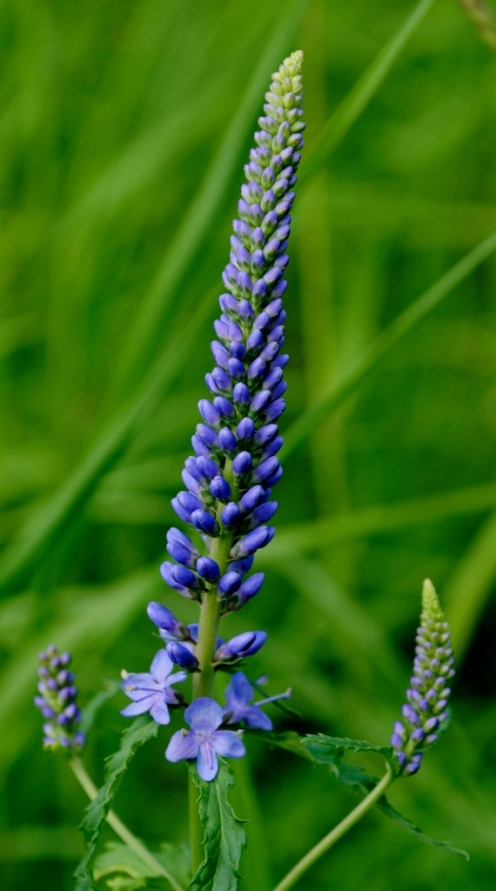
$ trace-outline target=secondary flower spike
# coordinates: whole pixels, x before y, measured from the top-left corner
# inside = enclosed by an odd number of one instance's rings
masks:
[[[59,654],[57,647],[52,644],[43,652],[39,654],[40,666],[38,672],[39,680],[38,689],[39,695],[33,700],[45,719],[43,744],[45,748],[54,750],[59,749],[79,751],[85,746],[85,736],[78,728],[81,717],[81,713],[76,703],[78,689],[74,685],[74,673],[67,668],[71,662],[71,655],[66,652]]]
[[[442,611],[434,588],[430,580],[426,580],[423,587],[421,620],[416,639],[417,644],[412,677],[407,695],[408,702],[402,708],[402,721],[395,722],[391,743],[395,750],[403,775],[410,775],[417,772],[421,763],[424,750],[430,745],[437,741],[439,727],[448,717],[448,701],[451,691],[447,685],[449,680],[454,674],[454,661],[448,625]]]
[[[233,223],[230,259],[222,276],[226,291],[219,298],[221,314],[214,324],[216,338],[211,345],[215,367],[205,376],[210,398],[199,400],[201,420],[191,441],[195,454],[186,460],[182,476],[185,487],[171,502],[179,518],[201,534],[210,556],[201,556],[189,537],[177,529],[169,530],[166,548],[175,562],[165,562],[160,569],[166,583],[186,597],[201,601],[205,591],[215,586],[224,613],[241,607],[259,591],[264,578],[261,573],[244,580],[252,565],[255,552],[270,543],[275,531],[269,524],[278,506],[270,492],[283,473],[277,455],[283,443],[276,423],[285,409],[283,370],[290,358],[283,353],[285,314],[282,299],[288,285],[283,276],[289,260],[286,252],[291,224],[291,211],[303,139],[301,66],[303,55],[299,50],[287,58],[273,76],[253,148],[244,170],[246,179],[238,205],[238,217]],[[223,558],[221,566],[212,542],[221,538]]]

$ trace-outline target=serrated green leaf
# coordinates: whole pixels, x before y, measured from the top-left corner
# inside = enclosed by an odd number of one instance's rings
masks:
[[[97,796],[86,809],[85,816],[81,826],[87,847],[86,853],[75,872],[76,883],[75,891],[96,891],[91,868],[91,862],[95,852],[101,829],[118,789],[121,779],[137,749],[158,733],[158,724],[144,717],[140,717],[123,733],[119,750],[106,760],[105,782],[99,791]]]
[[[185,887],[188,886],[191,880],[191,853],[188,845],[175,845],[167,843],[162,843],[159,850],[155,855],[156,858],[179,883]]]
[[[315,760],[310,752],[305,749],[302,745],[303,738],[296,731],[287,731],[280,733],[253,730],[247,729],[247,732],[258,737],[262,741],[293,752],[301,757],[311,761]]]
[[[149,877],[155,877],[160,875],[159,870],[153,870],[151,866],[143,862],[139,856],[126,845],[121,843],[111,842],[106,845],[106,849],[95,859],[94,870],[94,878],[97,880],[113,873],[123,873],[134,879],[141,879]]]
[[[152,863],[145,863],[140,856],[126,845],[119,842],[108,842],[104,851],[95,858],[94,873],[95,881],[118,872],[134,880],[139,880],[163,876],[159,869],[153,869]],[[158,852],[153,855],[158,862],[164,866],[179,883],[186,887],[189,883],[191,871],[189,850],[185,845],[181,846],[163,843]],[[109,887],[117,887],[114,879],[106,881]]]
[[[336,738],[321,734],[312,735],[306,735],[302,741],[302,745],[314,753],[319,753],[323,756],[327,752],[341,758],[345,751],[349,751],[354,753],[361,752],[373,752],[379,754],[389,762],[393,764],[394,754],[392,747],[388,746],[377,746],[365,740],[355,740],[347,738]]]
[[[113,891],[138,891],[138,889],[146,887],[146,879],[134,879],[121,876],[117,876],[108,880],[106,885]]]
[[[192,881],[191,886],[192,891],[236,891],[238,886],[239,866],[242,852],[246,844],[246,835],[242,825],[242,821],[237,818],[228,800],[228,794],[234,783],[231,771],[225,761],[219,758],[219,770],[215,779],[210,782],[201,781],[195,767],[191,767],[191,773],[200,793],[199,798],[200,819],[204,830],[204,859]]]
[[[376,752],[390,761],[394,760],[393,750],[389,747],[376,746],[365,741],[336,738],[320,734],[301,737],[292,731],[282,734],[257,733],[256,735],[272,744],[288,750],[317,764],[327,766],[332,774],[338,782],[364,795],[368,794],[379,782],[378,778],[365,772],[362,768],[346,764],[342,759],[343,751],[362,752]],[[423,842],[432,846],[441,848],[446,851],[469,859],[468,853],[445,842],[436,840],[427,835],[411,821],[396,810],[384,795],[375,803],[382,813]]]
[[[376,804],[383,813],[399,825],[425,843],[432,846],[441,848],[450,853],[464,857],[467,861],[470,859],[468,853],[462,849],[459,849],[446,842],[434,839],[422,832],[422,830],[411,821],[400,813],[390,804],[384,795]]]

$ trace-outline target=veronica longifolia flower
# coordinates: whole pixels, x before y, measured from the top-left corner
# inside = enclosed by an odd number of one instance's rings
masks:
[[[221,536],[226,544],[227,569],[208,556],[201,556],[190,538],[178,529],[168,531],[167,550],[176,563],[165,562],[160,570],[168,585],[190,599],[201,600],[204,591],[215,585],[224,612],[242,607],[262,587],[263,575],[259,573],[245,580],[256,551],[270,543],[275,531],[269,524],[278,506],[270,500],[272,488],[283,474],[277,456],[283,442],[276,423],[284,410],[286,385],[282,374],[289,357],[283,353],[285,313],[282,298],[287,286],[283,273],[289,261],[286,251],[290,231],[292,206],[304,126],[302,116],[301,52],[294,52],[274,75],[255,137],[256,147],[251,150],[232,234],[230,261],[222,274],[226,291],[220,298],[221,317],[214,323],[216,339],[211,343],[215,366],[205,379],[211,397],[199,402],[201,420],[191,441],[195,454],[186,460],[183,474],[184,490],[171,502],[180,519],[201,533],[209,553],[213,539]]]
[[[47,748],[55,750],[60,748],[79,752],[85,744],[85,736],[78,728],[81,717],[81,713],[76,703],[77,689],[74,685],[75,675],[67,668],[71,662],[71,655],[67,652],[59,654],[56,645],[50,645],[45,652],[39,653],[40,666],[38,672],[39,679],[38,690],[40,695],[36,696],[34,701],[45,719],[43,745]]]
[[[243,721],[247,727],[255,728],[269,731],[273,729],[273,724],[269,717],[262,712],[261,706],[282,699],[290,698],[291,691],[289,690],[284,693],[252,703],[255,693],[254,689],[242,672],[237,672],[232,677],[231,681],[226,690],[226,706],[224,710],[224,719],[226,723],[233,724]]]
[[[244,745],[240,738],[241,731],[236,732],[218,729],[223,722],[224,718],[221,706],[209,697],[200,697],[191,704],[185,711],[185,719],[191,729],[178,731],[171,738],[165,754],[167,759],[172,762],[176,762],[180,760],[197,760],[198,773],[203,780],[210,781],[214,779],[218,771],[218,755],[222,757],[240,758],[244,756],[246,752]]]
[[[174,690],[171,685],[186,680],[187,672],[180,671],[172,676],[174,665],[164,648],[154,656],[149,673],[140,673],[130,674],[123,672],[122,690],[133,702],[120,712],[126,717],[133,717],[149,711],[151,716],[157,723],[165,725],[170,722],[169,707],[183,704],[183,699],[180,693]]]
[[[412,677],[407,695],[408,702],[402,707],[402,721],[395,722],[391,743],[395,750],[403,775],[411,775],[417,772],[421,763],[424,750],[430,745],[437,741],[440,726],[448,717],[448,701],[451,691],[447,685],[449,680],[455,673],[453,668],[454,662],[448,625],[444,618],[437,595],[431,582],[426,580],[423,588],[421,621],[416,640],[417,644]]]

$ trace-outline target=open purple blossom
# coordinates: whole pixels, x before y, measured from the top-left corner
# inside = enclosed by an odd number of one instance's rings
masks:
[[[165,754],[167,759],[172,762],[183,760],[197,760],[198,773],[203,780],[210,781],[214,779],[218,771],[218,763],[217,756],[235,758],[240,758],[245,755],[246,751],[239,732],[218,729],[222,724],[224,719],[222,707],[214,700],[208,697],[199,697],[185,710],[185,720],[191,729],[178,731],[173,735],[169,743]]]
[[[454,661],[448,624],[445,620],[434,588],[430,580],[425,580],[423,589],[421,621],[416,640],[417,644],[412,677],[407,695],[408,702],[402,707],[402,721],[395,721],[391,742],[400,765],[400,772],[404,775],[412,775],[418,771],[423,757],[423,751],[437,741],[440,727],[448,717],[448,701],[451,691],[447,685],[449,680],[454,674]]]
[[[43,746],[48,749],[63,749],[75,752],[79,751],[84,747],[86,740],[84,735],[78,728],[81,718],[81,713],[77,705],[77,689],[74,685],[75,676],[68,668],[71,662],[71,655],[66,652],[59,654],[57,647],[52,644],[43,652],[39,654],[40,666],[38,670],[39,681],[38,686],[39,695],[35,697],[34,702],[41,712],[45,720]]]
[[[154,657],[149,673],[139,673],[131,674],[123,672],[122,690],[133,702],[120,712],[126,717],[133,717],[148,712],[157,723],[165,725],[170,722],[169,707],[183,704],[183,699],[180,693],[173,689],[171,685],[184,681],[187,677],[187,673],[181,670],[172,676],[174,665],[165,649],[161,649]]]
[[[252,701],[256,692],[242,672],[237,672],[232,677],[231,681],[226,690],[226,706],[224,710],[224,721],[229,724],[233,724],[243,721],[248,727],[270,731],[273,727],[272,720],[261,710],[261,706],[278,700],[290,698],[291,690],[259,701],[254,704]]]
[[[230,258],[222,276],[225,290],[219,299],[221,314],[214,324],[216,337],[211,346],[215,365],[205,378],[210,397],[199,401],[201,420],[192,439],[194,455],[187,457],[182,475],[185,488],[171,502],[180,519],[202,535],[208,555],[202,556],[188,535],[175,528],[167,534],[167,550],[174,562],[165,562],[160,569],[166,584],[189,599],[201,601],[206,592],[216,591],[223,613],[241,608],[260,590],[264,575],[259,573],[245,579],[257,550],[269,544],[276,530],[270,525],[278,504],[271,500],[272,489],[283,473],[277,455],[283,443],[277,423],[285,408],[284,369],[290,357],[283,353],[285,312],[282,299],[288,285],[283,276],[289,261],[286,251],[291,227],[291,212],[303,139],[301,66],[303,55],[296,51],[284,61],[272,80],[249,161],[244,170],[246,179],[238,205],[238,218],[234,220]],[[213,558],[212,543],[220,537],[225,543],[226,559],[222,566]]]

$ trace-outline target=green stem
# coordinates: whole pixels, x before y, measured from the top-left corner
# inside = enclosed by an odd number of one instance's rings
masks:
[[[139,856],[141,860],[151,868],[155,874],[159,874],[168,880],[174,891],[185,891],[182,887],[166,869],[133,834],[111,809],[105,817],[108,823],[125,844]],[[75,776],[92,802],[97,797],[98,791],[92,780],[88,774],[81,760],[77,756],[70,759],[69,764]]]
[[[386,774],[374,788],[367,797],[362,800],[356,808],[299,861],[296,865],[282,880],[273,891],[288,891],[311,866],[325,853],[348,831],[360,820],[381,797],[394,778],[391,769],[388,763]]]
[[[193,699],[205,696],[212,696],[214,684],[214,670],[213,661],[215,653],[220,613],[220,603],[217,593],[217,585],[214,584],[204,593],[201,606],[198,640],[196,655],[199,663],[199,671],[193,676]],[[189,779],[189,808],[190,840],[192,855],[193,873],[194,875],[202,860],[202,839],[203,835],[197,800],[197,790],[190,774]],[[227,570],[229,554],[233,543],[233,533],[225,529],[219,537],[213,540],[209,556],[218,564],[221,577]],[[223,475],[230,484],[234,501],[237,494],[231,461],[227,459]],[[221,528],[220,517],[222,506],[220,504],[217,519]]]

